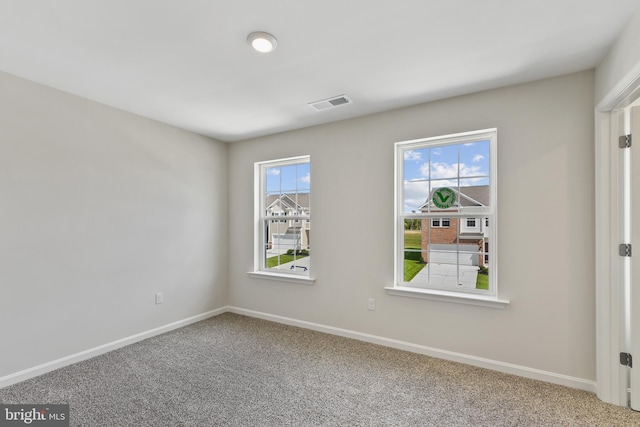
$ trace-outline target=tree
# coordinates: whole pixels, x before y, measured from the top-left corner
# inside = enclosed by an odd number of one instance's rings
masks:
[[[404,224],[405,231],[406,230],[420,230],[421,226],[421,220],[419,219],[405,219]]]

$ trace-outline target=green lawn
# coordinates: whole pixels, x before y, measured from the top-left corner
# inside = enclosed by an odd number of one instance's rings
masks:
[[[487,290],[489,289],[489,276],[485,274],[478,274],[477,276],[476,289],[480,289]]]
[[[294,261],[294,257],[293,255],[281,254],[283,255],[277,256],[277,255],[266,259],[266,264],[267,268],[272,268],[277,266],[283,264]],[[301,259],[309,255],[296,255],[295,259]]]
[[[408,282],[414,278],[425,266],[426,264],[421,261],[419,253],[409,252],[405,252],[404,267],[404,281]],[[409,259],[413,257],[415,259]]]
[[[421,249],[421,232],[418,230],[405,230],[404,235],[404,245],[405,249]]]
[[[422,262],[420,253],[416,252],[405,252],[404,267],[404,281],[408,282],[414,278],[424,267],[426,264]],[[410,249],[421,250],[421,232],[418,230],[405,230],[404,235],[404,245],[405,249]]]

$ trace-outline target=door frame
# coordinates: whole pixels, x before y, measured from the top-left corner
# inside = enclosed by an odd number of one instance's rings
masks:
[[[626,368],[619,364],[619,353],[626,350],[625,292],[619,282],[620,274],[620,259],[618,253],[618,233],[621,227],[620,210],[622,194],[619,190],[619,177],[622,170],[619,160],[618,136],[623,134],[620,128],[620,113],[615,111],[627,106],[640,95],[640,64],[639,64],[609,92],[595,108],[595,217],[596,245],[595,249],[596,287],[596,391],[598,398],[606,402],[622,406],[628,406],[627,381]]]

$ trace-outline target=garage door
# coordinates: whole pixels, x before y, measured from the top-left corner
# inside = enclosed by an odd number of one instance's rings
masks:
[[[431,262],[439,264],[456,264],[457,259],[461,265],[478,266],[478,249],[477,245],[461,244],[462,245],[448,244],[432,244],[430,247],[430,258]],[[456,250],[460,250],[460,251],[458,260]],[[467,252],[474,252],[472,253],[465,253]]]

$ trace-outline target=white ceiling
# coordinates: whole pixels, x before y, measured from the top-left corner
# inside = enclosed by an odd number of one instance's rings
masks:
[[[96,101],[224,141],[235,141],[324,123],[491,88],[593,68],[598,64],[636,8],[637,0],[325,0],[319,1],[299,0],[0,0],[0,70]],[[278,49],[271,54],[260,54],[249,48],[245,37],[253,31],[267,31],[278,37]],[[343,94],[349,96],[354,103],[318,113],[307,103]]]

